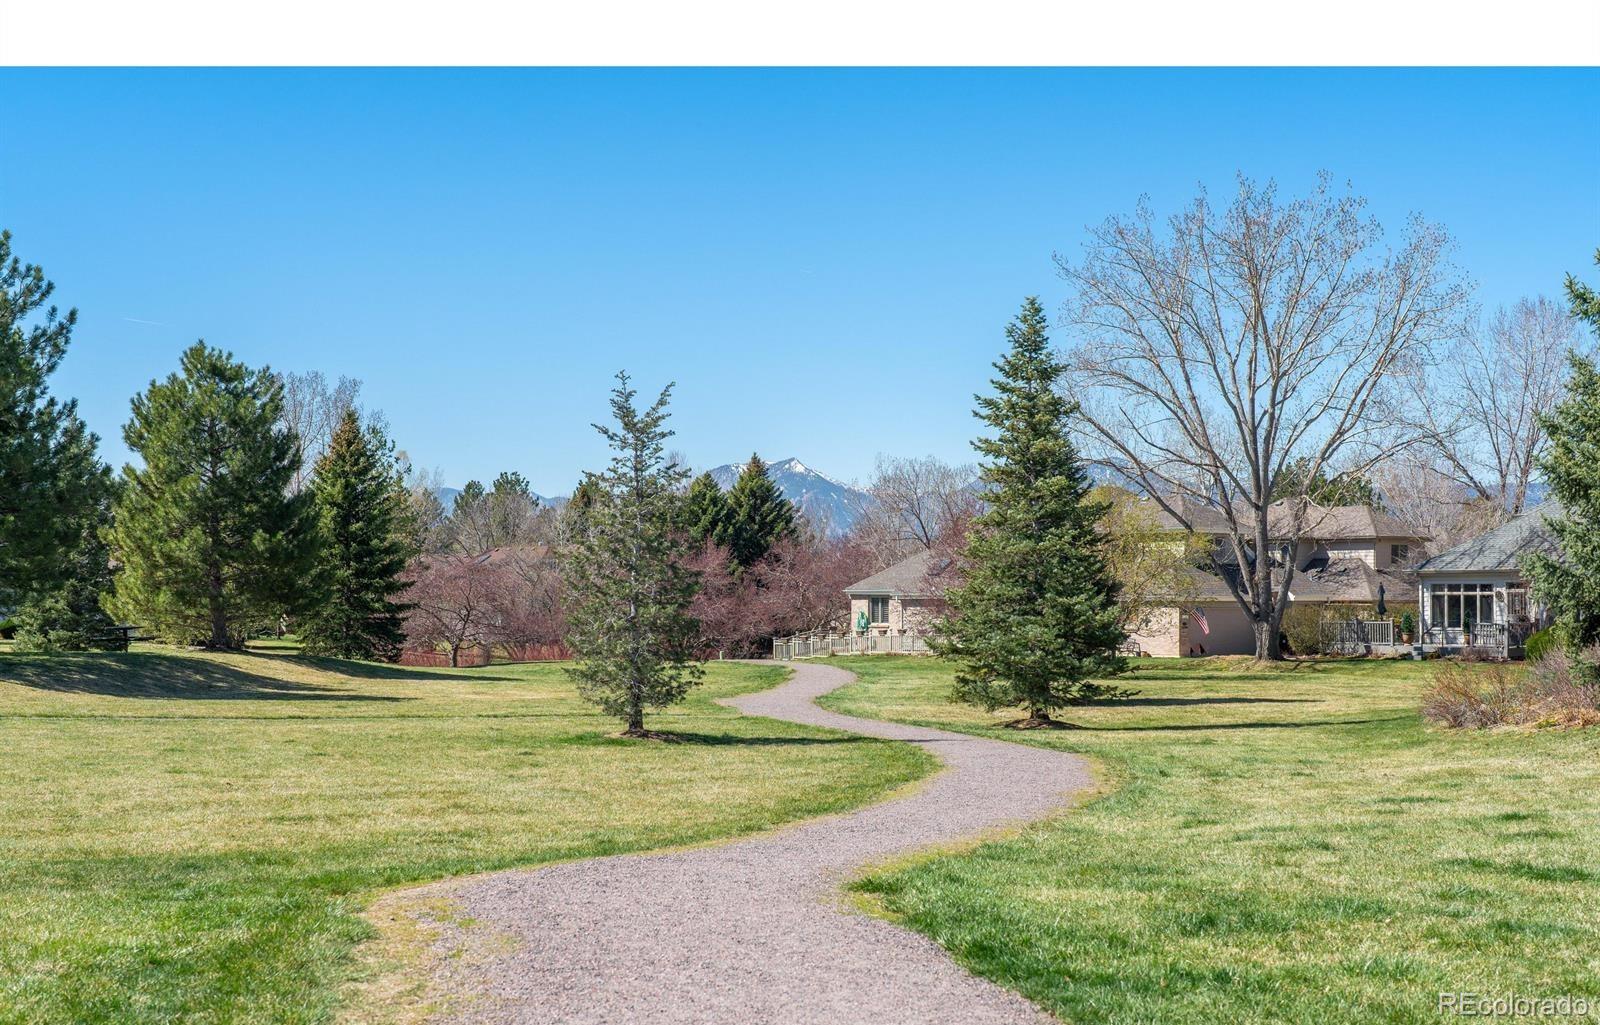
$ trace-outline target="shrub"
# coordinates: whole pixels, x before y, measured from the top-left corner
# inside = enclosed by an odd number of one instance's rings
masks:
[[[1562,647],[1551,647],[1540,661],[1521,666],[1508,663],[1443,662],[1435,672],[1433,685],[1424,696],[1421,713],[1425,719],[1453,728],[1483,728],[1505,725],[1551,726],[1586,726],[1600,724],[1600,686],[1595,681],[1595,664],[1600,661],[1600,648],[1591,648],[1581,659],[1570,656]]]
[[[1408,609],[1401,614],[1400,621],[1400,630],[1403,636],[1415,636],[1415,615]]]
[[[1558,624],[1538,631],[1527,638],[1524,648],[1525,656],[1529,662],[1540,662],[1552,651],[1566,648],[1565,630]]]
[[[1286,610],[1280,627],[1287,639],[1291,652],[1296,655],[1309,655],[1321,653],[1323,649],[1321,626],[1324,617],[1322,608],[1315,605],[1292,605]]]
[[[20,610],[15,619],[16,626],[14,650],[18,652],[49,653],[98,649],[109,646],[108,631],[113,622],[99,607],[94,594],[75,594],[70,584],[67,590],[33,600]]]

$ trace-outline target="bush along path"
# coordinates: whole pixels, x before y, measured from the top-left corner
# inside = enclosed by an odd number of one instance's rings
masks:
[[[924,745],[945,769],[903,796],[855,812],[816,820],[734,843],[659,854],[620,856],[475,877],[428,887],[419,907],[444,897],[451,908],[428,960],[430,1002],[448,1020],[466,1023],[803,1023],[807,1025],[1043,1023],[1053,1020],[1022,997],[968,974],[931,940],[845,907],[841,886],[868,863],[1027,822],[1060,810],[1093,783],[1086,762],[1076,756],[960,734],[846,716],[817,708],[812,699],[854,680],[853,674],[823,665],[798,664],[791,679],[773,690],[727,700],[741,712]]]

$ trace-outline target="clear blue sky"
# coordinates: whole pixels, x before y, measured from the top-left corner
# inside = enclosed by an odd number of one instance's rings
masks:
[[[1299,192],[1324,167],[1366,195],[1392,233],[1411,210],[1448,225],[1485,305],[1558,289],[1566,271],[1589,273],[1600,230],[1600,74],[1590,71],[30,71],[0,70],[0,217],[22,258],[42,263],[82,320],[55,389],[77,397],[109,460],[121,465],[129,396],[174,369],[179,351],[200,336],[255,364],[363,378],[365,403],[385,410],[400,446],[455,484],[516,468],[544,494],[563,493],[604,455],[588,423],[604,414],[610,375],[623,366],[649,391],[674,378],[676,444],[697,465],[793,455],[838,478],[866,478],[878,451],[969,459],[971,393],[984,386],[1006,321],[1029,292],[1056,308],[1065,296],[1050,255],[1078,250],[1086,225],[1131,208],[1144,193],[1164,212],[1192,197],[1198,182],[1226,191],[1237,169]]]

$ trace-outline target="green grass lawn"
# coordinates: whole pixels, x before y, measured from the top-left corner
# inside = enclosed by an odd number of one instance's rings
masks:
[[[1430,668],[1410,662],[1306,662],[1285,670],[1257,670],[1235,661],[1144,661],[1128,682],[1142,693],[1129,702],[1075,710],[1068,718],[1086,729],[1048,733],[996,730],[1005,717],[948,703],[950,671],[935,660],[880,656],[837,660],[862,680],[822,701],[841,712],[938,726],[1091,755],[1108,785],[1106,795],[1016,837],[878,872],[860,885],[891,914],[940,941],[975,971],[1028,994],[1066,1021],[1134,1023],[1439,1022],[1439,991],[1600,998],[1600,732],[1445,732],[1423,727],[1416,711]]]
[[[411,669],[268,654],[209,656],[148,649],[118,655],[0,656],[0,1022],[319,1022],[331,1019],[355,965],[353,950],[372,931],[360,913],[382,889],[463,873],[708,840],[863,803],[929,770],[929,758],[913,748],[740,716],[710,699],[773,685],[782,668],[715,664],[691,701],[649,721],[686,739],[676,744],[617,740],[617,726],[581,704],[556,665],[522,665],[463,670]]]

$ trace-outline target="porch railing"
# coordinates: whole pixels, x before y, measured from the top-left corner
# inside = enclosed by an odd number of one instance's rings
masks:
[[[1510,628],[1504,623],[1474,624],[1471,628],[1432,626],[1423,633],[1423,646],[1438,650],[1462,652],[1501,658],[1507,657],[1525,642],[1527,631],[1520,628]]]
[[[1329,620],[1322,624],[1322,643],[1324,651],[1331,654],[1359,655],[1396,650],[1397,634],[1393,621],[1385,619],[1377,620],[1352,620]]]
[[[910,631],[891,631],[886,633],[870,632],[865,633],[845,632],[812,633],[773,638],[773,659],[788,660],[837,654],[924,654],[929,652],[925,635]]]

